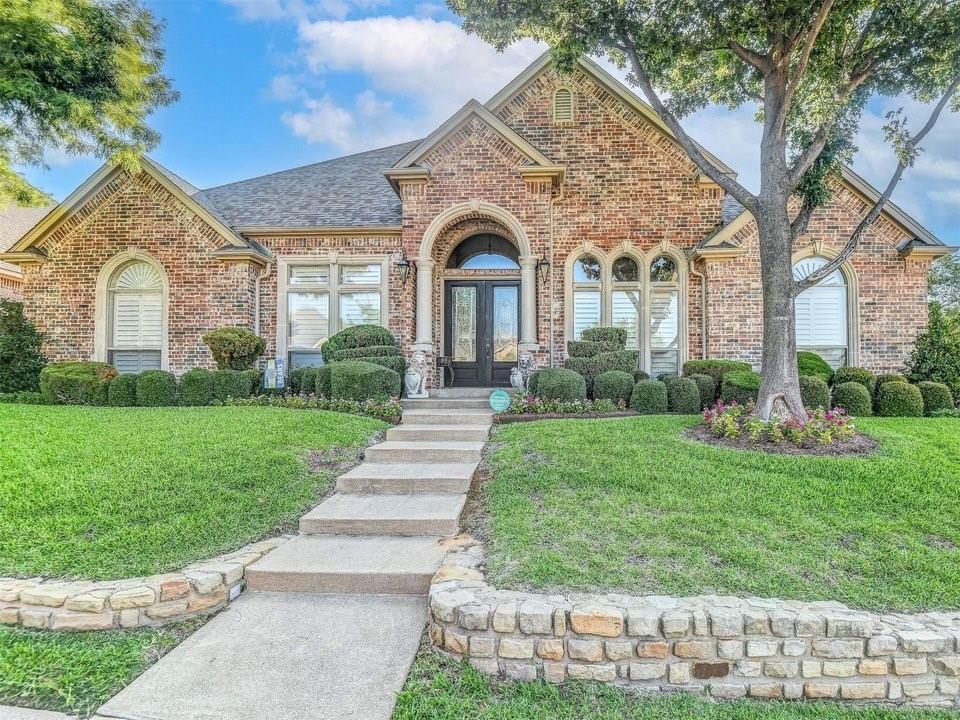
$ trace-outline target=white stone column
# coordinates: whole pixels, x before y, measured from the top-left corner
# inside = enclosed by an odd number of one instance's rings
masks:
[[[531,349],[538,345],[536,324],[537,312],[537,298],[536,277],[537,257],[524,256],[520,258],[521,274],[521,305],[520,346],[528,346],[524,349]]]
[[[416,334],[415,345],[416,349],[433,351],[432,329],[433,291],[433,274],[434,260],[416,259],[417,278],[416,321]]]

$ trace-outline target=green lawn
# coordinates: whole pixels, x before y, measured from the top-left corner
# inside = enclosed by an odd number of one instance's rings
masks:
[[[113,579],[178,569],[187,563],[230,550],[289,526],[330,485],[332,472],[309,472],[307,462],[312,450],[332,453],[337,448],[359,448],[386,425],[379,421],[345,414],[251,407],[165,408],[113,408],[0,405],[0,575]]]
[[[685,694],[638,698],[610,685],[573,683],[557,686],[541,682],[531,683],[499,682],[481,675],[466,665],[461,666],[425,652],[418,658],[398,699],[392,720],[691,720],[830,720],[956,720],[957,715],[951,711],[901,710],[842,706],[834,703],[783,703],[747,701],[718,704]]]
[[[740,452],[696,443],[680,436],[684,428],[697,422],[692,417],[658,416],[607,420],[564,420],[504,425],[495,433],[491,480],[484,487],[481,505],[490,515],[478,518],[476,531],[488,538],[490,581],[501,587],[549,589],[612,589],[637,594],[749,594],[809,600],[837,600],[868,609],[960,608],[960,423],[952,419],[863,419],[859,425],[880,442],[880,451],[869,457],[834,459]]]

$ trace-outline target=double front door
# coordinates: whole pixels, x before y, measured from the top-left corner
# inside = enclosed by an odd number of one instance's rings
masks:
[[[450,361],[452,372],[452,385],[482,387],[509,385],[511,369],[517,365],[518,353],[520,306],[520,283],[515,281],[484,280],[456,280],[445,282],[445,309],[444,328],[446,355]],[[451,380],[449,373],[446,382]]]

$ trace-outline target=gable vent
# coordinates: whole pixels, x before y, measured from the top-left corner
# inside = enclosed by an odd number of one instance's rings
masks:
[[[561,88],[556,91],[554,98],[554,122],[571,122],[573,119],[573,96],[571,91],[566,88]]]

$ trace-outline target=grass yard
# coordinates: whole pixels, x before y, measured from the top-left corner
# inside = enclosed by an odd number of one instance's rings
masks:
[[[399,697],[392,720],[691,720],[831,720],[956,720],[957,715],[952,711],[904,710],[842,706],[834,703],[784,703],[749,701],[718,704],[690,695],[678,694],[638,699],[611,685],[574,683],[557,686],[542,682],[522,683],[496,681],[481,675],[467,665],[459,665],[426,652],[421,652]]]
[[[163,572],[243,545],[287,527],[330,486],[332,472],[310,472],[306,461],[311,452],[355,451],[387,425],[379,421],[345,414],[254,407],[130,408],[0,405],[0,571],[0,575],[112,579]]]
[[[807,600],[839,600],[860,608],[908,610],[960,607],[960,423],[952,419],[864,419],[858,424],[881,443],[876,455],[856,458],[802,457],[736,451],[696,443],[680,436],[683,430],[697,421],[692,417],[654,416],[607,420],[564,420],[504,425],[496,432],[490,480],[484,487],[481,503],[490,516],[478,518],[476,532],[486,535],[491,583],[516,588],[593,590],[603,588],[638,594],[721,594],[771,596]]]
[[[67,633],[0,627],[0,705],[15,705],[88,716],[202,624],[203,619],[194,619],[186,622],[153,629]]]

